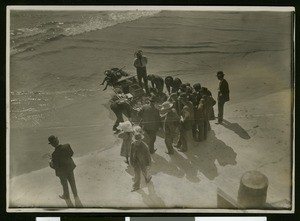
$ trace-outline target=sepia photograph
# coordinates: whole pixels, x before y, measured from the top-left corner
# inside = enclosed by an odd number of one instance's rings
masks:
[[[294,213],[294,23],[295,9],[291,7],[248,7],[152,6],[14,6],[7,6],[6,55],[6,110],[6,175],[7,212],[127,212],[171,212],[178,213],[205,212]]]

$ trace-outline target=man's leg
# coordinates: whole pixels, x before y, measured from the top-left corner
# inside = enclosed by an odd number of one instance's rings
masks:
[[[190,129],[188,132],[186,129],[182,128],[180,132],[180,138],[182,146],[181,145],[180,151],[185,152],[188,150],[187,141],[187,136],[189,131],[190,133]]]
[[[141,166],[141,170],[146,182],[146,183],[150,182],[150,181],[152,177],[149,173],[148,171],[148,167],[144,166]]]
[[[77,191],[75,180],[74,173],[72,170],[68,175],[68,176],[67,178],[70,184],[74,197],[77,197],[78,196]]]
[[[174,152],[173,143],[174,135],[170,133],[165,133],[165,143],[168,150],[167,154],[168,153],[169,154],[173,154]]]
[[[63,192],[62,196],[59,196],[64,199],[68,199],[69,197],[69,193],[68,184],[67,177],[65,176],[60,176],[59,179],[60,177],[60,181],[63,188]]]
[[[154,153],[155,152],[154,149],[154,145],[155,139],[153,139],[153,132],[155,131],[149,130],[144,130],[147,136],[146,138],[146,142],[148,146],[150,153]],[[156,138],[156,133],[155,136]]]
[[[144,83],[144,87],[146,91],[146,93],[149,93],[148,82],[146,70],[142,75],[142,76]]]
[[[143,88],[142,79],[142,73],[139,72],[141,71],[137,71],[137,73],[138,83],[141,88]]]
[[[112,109],[115,114],[117,118],[114,125],[113,124],[113,129],[114,131],[118,130],[117,128],[120,122],[124,122],[122,111],[118,109]]]
[[[224,104],[225,102],[223,100],[219,99],[218,102],[218,122],[221,123],[222,123],[223,119]]]
[[[136,164],[134,167],[134,183],[132,189],[132,191],[139,189],[140,187],[141,171],[140,165]]]

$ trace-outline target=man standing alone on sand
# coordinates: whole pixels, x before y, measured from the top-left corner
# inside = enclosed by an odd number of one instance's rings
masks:
[[[73,171],[74,170],[76,166],[72,158],[73,154],[73,151],[68,143],[63,145],[59,144],[59,141],[57,137],[53,135],[51,135],[48,139],[49,142],[55,149],[52,155],[51,161],[49,163],[50,167],[54,169],[55,171],[56,176],[58,176],[62,185],[63,189],[63,194],[59,196],[61,199],[68,200],[70,199],[68,184],[69,181],[75,200],[78,198],[77,190]]]
[[[148,63],[147,57],[143,56],[143,54],[142,50],[138,50],[135,54],[136,57],[134,61],[134,67],[136,68],[137,74],[138,82],[141,88],[143,88],[142,80],[143,78],[144,86],[146,93],[149,93],[148,88],[147,70],[146,69],[147,61]]]
[[[218,71],[216,75],[220,82],[219,84],[218,93],[218,122],[215,124],[221,124],[223,120],[224,108],[224,103],[230,100],[229,95],[229,87],[228,82],[224,79],[224,75],[223,71]]]

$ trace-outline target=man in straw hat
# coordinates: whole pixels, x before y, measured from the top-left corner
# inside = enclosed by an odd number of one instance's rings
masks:
[[[148,104],[144,105],[138,113],[138,116],[141,120],[141,126],[145,132],[147,136],[147,143],[149,147],[150,153],[152,153],[152,154],[157,150],[155,149],[154,148],[154,144],[156,140],[156,135],[158,131],[161,126],[161,120],[158,109],[155,107],[156,97],[151,95],[150,100],[150,104]]]
[[[78,198],[76,185],[73,170],[74,170],[76,166],[72,158],[73,154],[73,151],[68,143],[63,145],[59,144],[59,140],[57,136],[51,135],[48,139],[50,145],[52,145],[55,149],[53,153],[52,154],[51,160],[49,163],[50,167],[54,169],[55,171],[56,176],[59,177],[61,183],[63,188],[63,194],[59,196],[61,199],[68,200],[70,199],[68,184],[68,181],[70,185],[75,199]]]
[[[138,50],[135,54],[134,67],[135,67],[137,72],[137,76],[140,87],[145,88],[145,89],[148,94],[148,84],[147,73],[146,66],[148,61],[147,57],[143,56],[143,54],[142,50]],[[144,85],[142,84],[142,80],[143,78]]]
[[[134,170],[134,183],[132,188],[132,192],[138,190],[140,187],[141,175],[141,171],[145,179],[146,183],[149,183],[152,177],[148,172],[149,168],[151,164],[151,158],[149,150],[146,144],[142,141],[143,137],[143,135],[138,133],[134,135],[134,140],[131,147],[130,160],[130,164],[133,166]]]
[[[165,133],[165,143],[168,151],[165,153],[170,154],[174,154],[173,142],[176,136],[176,130],[178,126],[180,119],[180,118],[177,113],[177,111],[173,108],[173,104],[171,102],[167,101],[163,103],[161,109],[161,116],[163,119],[163,129]]]
[[[224,108],[225,101],[226,102],[230,100],[229,95],[229,87],[228,82],[224,79],[224,75],[223,71],[218,71],[216,76],[220,82],[219,81],[218,94],[218,122],[215,124],[221,124],[223,120]]]

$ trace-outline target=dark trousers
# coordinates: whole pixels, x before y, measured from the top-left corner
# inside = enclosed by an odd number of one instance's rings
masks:
[[[204,120],[197,120],[196,123],[196,129],[197,127],[196,131],[197,129],[196,140],[198,141],[202,141],[206,139],[206,133],[205,129],[206,129]]]
[[[71,187],[74,197],[77,197],[77,190],[75,181],[74,172],[72,171],[68,173],[63,175],[59,176],[61,184],[62,184],[63,190],[63,195],[64,197],[69,198],[70,195],[69,194],[68,181]]]
[[[113,106],[111,106],[112,111],[113,111],[117,118],[113,126],[113,129],[114,131],[118,129],[117,128],[120,122],[124,122],[122,111],[120,110],[121,109]]]
[[[192,132],[189,130],[183,129],[185,128],[180,128],[179,131],[180,132],[179,139],[177,145],[177,147],[180,147],[180,150],[185,151],[189,150],[188,149],[188,144],[187,146],[188,138],[188,133]]]
[[[153,130],[144,130],[147,136],[147,142],[149,149],[150,153],[154,153],[155,152],[154,149],[154,144],[156,140],[156,135],[157,131]]]
[[[221,123],[222,123],[223,120],[224,108],[225,101],[221,99],[219,99],[218,102],[218,122]]]
[[[146,182],[150,180],[151,175],[149,175],[147,166],[143,165],[141,165],[138,163],[137,162],[135,166],[134,164],[134,180],[133,189],[138,189],[140,186],[141,177],[141,173],[142,173],[146,181]]]
[[[166,132],[165,135],[165,143],[168,150],[168,153],[172,154],[173,152],[174,154],[173,142],[176,136],[175,133]]]
[[[145,88],[146,92],[148,93],[149,91],[148,86],[148,82],[146,68],[137,68],[137,74],[138,82],[141,88]],[[143,85],[142,80],[142,78],[144,83]]]
[[[192,132],[193,138],[196,142],[198,138],[196,137],[198,137],[197,134],[198,133],[197,130],[197,123],[195,122],[192,127]]]

